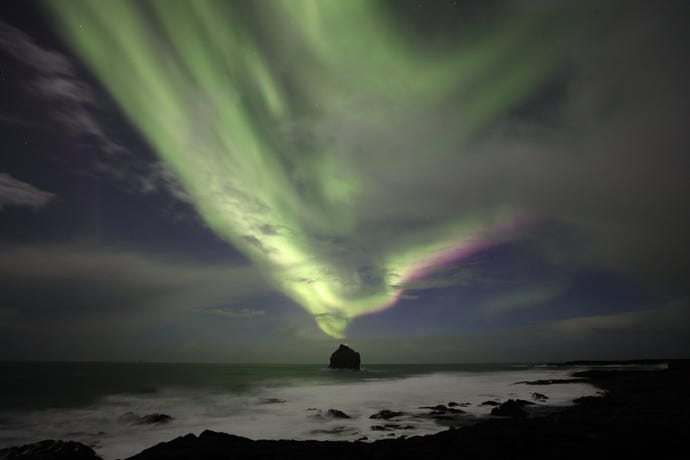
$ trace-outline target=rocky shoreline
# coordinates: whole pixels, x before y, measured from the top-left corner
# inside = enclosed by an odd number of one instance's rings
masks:
[[[433,435],[405,437],[404,426],[394,432],[397,437],[373,442],[262,440],[256,441],[229,434],[205,431],[198,436],[190,434],[156,445],[133,456],[132,460],[222,459],[314,458],[343,459],[355,456],[361,459],[395,458],[399,459],[426,458],[434,456],[470,456],[474,458],[580,458],[595,457],[624,458],[674,458],[684,451],[685,436],[690,430],[690,373],[686,366],[669,366],[669,370],[595,370],[573,373],[573,379],[586,380],[602,390],[602,396],[577,398],[574,405],[559,411],[543,412],[530,412],[530,401],[510,400],[494,407],[496,417],[458,428],[450,421],[448,430]],[[75,442],[45,441],[0,451],[0,459],[8,460],[33,459],[99,459],[91,448]],[[428,407],[440,416],[452,417],[459,409],[449,403],[443,407]],[[388,419],[379,416],[382,427]],[[536,393],[536,400],[548,396]],[[550,384],[567,384],[567,380]]]

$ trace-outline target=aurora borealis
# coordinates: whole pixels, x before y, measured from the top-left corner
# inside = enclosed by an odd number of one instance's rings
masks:
[[[139,355],[163,359],[234,359],[251,349],[256,360],[271,360],[276,349],[293,350],[297,360],[334,341],[405,344],[415,360],[516,359],[588,349],[626,350],[652,342],[662,345],[690,330],[689,297],[684,275],[690,268],[687,163],[687,32],[679,20],[688,10],[684,2],[617,1],[549,2],[522,0],[259,0],[31,1],[0,9],[0,132],[5,139],[0,174],[0,218],[12,224],[0,226],[0,332],[10,356],[90,354],[76,339],[85,335],[104,347],[92,357]],[[47,339],[37,344],[25,338],[27,327],[37,327]]]
[[[392,305],[416,270],[428,270],[448,252],[457,258],[487,237],[491,228],[520,211],[509,209],[483,216],[463,212],[431,220],[412,232],[378,228],[375,247],[369,240],[361,205],[379,192],[379,185],[367,175],[367,160],[395,163],[395,152],[377,145],[393,124],[443,111],[451,131],[432,132],[415,161],[441,164],[443,156],[463,147],[464,140],[529,96],[549,75],[556,58],[548,42],[564,35],[565,19],[557,14],[509,11],[482,29],[468,32],[467,43],[441,51],[410,46],[410,37],[396,27],[384,5],[372,1],[259,1],[248,5],[214,1],[93,2],[45,3],[60,23],[63,33],[184,187],[208,227],[246,254],[277,287],[313,315],[323,332],[341,338],[350,319]],[[294,140],[294,127],[333,126],[333,135]],[[337,130],[363,130],[359,152],[337,138]],[[328,245],[329,240],[344,240],[353,247],[345,253]],[[455,107],[444,106],[451,95],[457,101]]]

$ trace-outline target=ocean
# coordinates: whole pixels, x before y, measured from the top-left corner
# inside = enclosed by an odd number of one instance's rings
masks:
[[[75,440],[91,446],[106,460],[125,458],[157,443],[190,433],[198,434],[207,428],[255,439],[287,439],[356,440],[364,437],[371,441],[391,436],[431,434],[446,429],[448,424],[429,416],[430,409],[420,407],[456,402],[467,422],[488,416],[492,407],[480,405],[486,400],[503,401],[509,398],[531,399],[534,392],[545,394],[549,400],[535,403],[543,410],[571,404],[575,397],[597,394],[597,389],[586,383],[551,385],[526,385],[515,382],[568,378],[574,368],[528,364],[368,365],[361,372],[330,370],[321,365],[122,363],[0,363],[0,448],[48,439]],[[406,413],[394,420],[371,420],[370,416],[385,409]],[[140,423],[143,416],[163,413],[173,418],[166,423]],[[351,417],[346,419],[329,416],[329,408],[341,411]]]

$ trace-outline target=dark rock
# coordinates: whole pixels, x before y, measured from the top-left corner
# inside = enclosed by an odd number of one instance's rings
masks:
[[[404,415],[404,412],[395,411],[387,410],[383,410],[379,412],[370,416],[369,418],[372,419],[382,419],[387,420]]]
[[[530,401],[519,399],[514,400],[519,404],[523,405],[521,406],[526,406],[535,405],[535,403]]]
[[[462,414],[466,413],[466,412],[460,409],[453,408],[449,408],[448,411],[449,412],[453,414]]]
[[[675,359],[673,360],[669,360],[667,364],[669,370],[686,372],[690,371],[690,359]]]
[[[363,437],[356,439],[355,442],[359,442],[368,440],[368,437],[367,436],[363,436]]]
[[[395,423],[390,423],[383,425],[374,425],[370,427],[371,430],[376,431],[385,431],[404,430],[408,430],[415,429],[415,425],[402,425]]]
[[[480,406],[499,406],[500,404],[499,402],[490,400],[488,400],[481,403]]]
[[[509,400],[501,404],[497,407],[494,407],[491,411],[491,415],[498,416],[517,417],[526,416],[527,414],[522,408],[528,405],[533,405],[534,403],[528,401],[517,399],[518,400],[509,399]]]
[[[327,413],[328,416],[333,418],[346,419],[350,419],[351,417],[345,413],[339,410],[333,409],[329,409]]]
[[[46,440],[38,442],[0,450],[0,459],[5,460],[101,460],[101,457],[97,456],[92,448],[78,442],[73,441]]]
[[[360,370],[360,354],[344,344],[340,344],[339,348],[331,355],[329,367],[331,369],[349,369]]]
[[[619,406],[620,404],[608,397],[604,396],[583,396],[573,400],[574,403],[580,406],[584,406],[588,408],[614,408]]]
[[[435,406],[422,406],[419,408],[424,409],[430,409],[434,411],[439,411],[444,412],[448,410],[448,408],[444,405],[437,405]]]
[[[341,434],[346,433],[353,430],[353,428],[349,428],[344,426],[337,426],[330,429],[322,429],[312,430],[311,433],[314,434]]]
[[[536,392],[535,392],[531,395],[534,400],[535,400],[543,402],[549,399],[546,395]]]
[[[456,406],[465,407],[469,407],[471,404],[468,402],[457,403],[457,402],[452,401],[447,404],[448,407],[458,407]]]

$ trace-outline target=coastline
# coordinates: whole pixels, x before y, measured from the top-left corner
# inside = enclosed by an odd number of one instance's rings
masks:
[[[676,456],[690,427],[690,373],[686,362],[680,360],[666,370],[598,369],[571,373],[574,379],[585,379],[605,393],[601,396],[589,396],[577,399],[574,405],[556,411],[517,418],[499,417],[483,420],[471,425],[449,429],[432,435],[394,438],[367,442],[333,441],[255,440],[206,430],[198,436],[190,434],[156,445],[128,458],[132,460],[252,458],[353,458],[427,458],[435,455],[480,458],[581,458],[606,456],[616,458],[667,458]],[[99,458],[86,445],[78,454],[75,443],[69,443],[72,450],[68,452],[66,444],[53,447],[57,454],[40,458]],[[0,460],[38,458],[29,446],[0,450]],[[568,382],[555,382],[551,385],[560,385]]]

